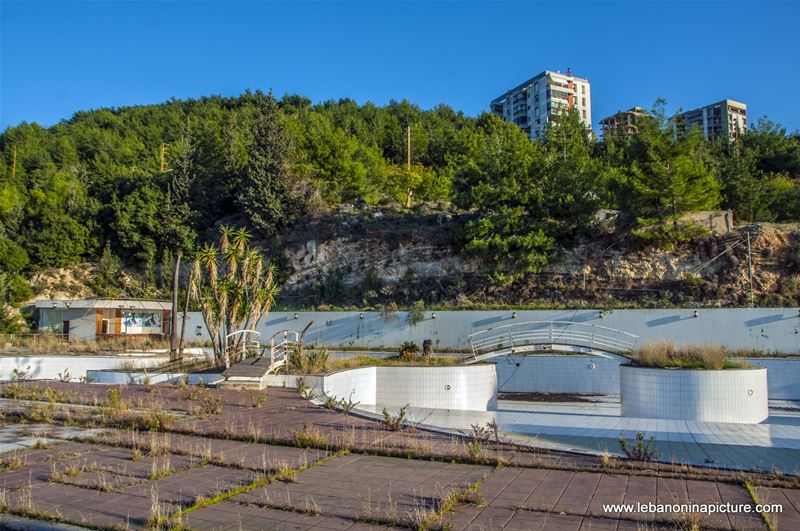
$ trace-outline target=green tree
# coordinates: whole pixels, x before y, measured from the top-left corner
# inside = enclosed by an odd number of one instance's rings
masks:
[[[710,157],[707,146],[700,133],[697,129],[675,140],[671,125],[662,123],[656,112],[656,118],[647,120],[632,143],[633,159],[630,170],[630,175],[629,204],[640,225],[636,232],[641,238],[671,243],[697,233],[696,228],[679,222],[684,213],[718,208],[720,201],[720,184],[715,171],[708,162]]]
[[[285,164],[288,150],[288,142],[277,111],[277,105],[272,95],[262,95],[258,100],[258,117],[253,133],[253,141],[248,154],[248,161],[244,174],[241,193],[238,198],[239,203],[250,222],[263,235],[271,235],[277,228],[286,224],[290,213]]]
[[[544,232],[541,216],[543,200],[541,184],[532,178],[532,165],[540,163],[543,156],[540,145],[534,144],[514,125],[486,113],[480,118],[476,129],[464,129],[459,135],[459,154],[452,159],[451,166],[456,203],[462,208],[476,212],[475,218],[467,223],[464,234],[465,250],[484,256],[490,262],[493,276],[498,280],[510,279],[526,272],[536,271],[549,261],[555,241]]]

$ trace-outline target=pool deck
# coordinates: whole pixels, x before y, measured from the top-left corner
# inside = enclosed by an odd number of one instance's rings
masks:
[[[597,396],[590,402],[553,403],[500,400],[496,411],[464,411],[418,408],[407,408],[409,420],[422,425],[457,432],[468,432],[475,423],[482,424],[494,420],[507,439],[534,446],[599,454],[606,452],[620,456],[619,438],[633,439],[638,432],[654,436],[661,460],[703,466],[709,465],[736,469],[769,471],[777,468],[784,473],[793,474],[800,472],[800,402],[770,400],[770,417],[760,424],[745,424],[657,419],[625,418],[620,416],[619,396]],[[381,413],[383,405],[359,407],[370,414]],[[392,412],[399,407],[387,407]]]
[[[645,502],[664,503],[728,503],[756,507],[742,477],[724,470],[710,469],[699,474],[669,465],[606,469],[599,457],[552,450],[519,448],[512,445],[483,444],[477,461],[466,459],[464,438],[412,429],[393,433],[374,421],[324,409],[302,398],[294,389],[269,388],[266,402],[254,408],[250,392],[208,389],[208,396],[221,400],[218,414],[197,414],[197,399],[190,400],[175,386],[120,386],[123,401],[147,401],[151,406],[184,414],[167,432],[136,432],[108,428],[98,429],[52,423],[5,424],[0,431],[4,452],[0,456],[5,465],[0,471],[3,510],[78,525],[115,528],[144,528],[156,515],[176,519],[187,529],[410,529],[429,522],[433,527],[476,530],[673,529],[688,516],[679,512],[653,513],[604,508],[604,504]],[[800,529],[800,489],[785,479],[755,487],[761,501],[782,504],[783,513],[773,516],[780,529]],[[702,529],[767,529],[767,522],[757,512],[696,515]],[[69,395],[70,401],[103,403],[110,386],[35,382],[23,385],[47,386]],[[319,448],[298,447],[297,433],[312,429],[328,441]],[[5,399],[0,404],[7,412],[26,404]],[[563,412],[537,413],[544,418],[571,416]],[[0,528],[11,524],[11,516],[0,515]],[[500,467],[483,460],[483,456],[505,463]]]

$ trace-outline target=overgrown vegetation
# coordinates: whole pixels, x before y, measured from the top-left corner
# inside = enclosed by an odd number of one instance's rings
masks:
[[[637,365],[647,367],[693,369],[714,369],[746,368],[750,366],[746,361],[729,359],[735,354],[721,346],[709,345],[688,345],[678,344],[668,341],[648,342],[631,354],[632,360]]]
[[[329,352],[325,349],[302,350],[296,347],[289,355],[287,361],[287,371],[291,374],[321,374],[328,371],[329,364]]]

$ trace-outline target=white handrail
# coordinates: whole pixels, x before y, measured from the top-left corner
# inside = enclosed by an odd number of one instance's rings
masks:
[[[531,321],[498,326],[470,334],[468,340],[472,348],[473,357],[497,351],[509,351],[513,352],[515,348],[526,347],[561,345],[583,347],[614,353],[626,353],[632,351],[639,339],[636,335],[616,329],[602,326],[568,321]]]

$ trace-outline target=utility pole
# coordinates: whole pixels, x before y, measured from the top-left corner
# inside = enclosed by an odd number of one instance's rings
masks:
[[[407,170],[410,171],[411,169],[411,128],[409,124],[407,127]]]
[[[15,145],[13,149],[12,160],[12,180],[15,179],[16,171],[17,152],[17,148]]]
[[[410,124],[407,127],[407,171],[410,175],[411,169],[411,129]],[[411,208],[412,191],[410,187],[407,192],[406,200],[405,204],[405,208]]]
[[[749,275],[750,297],[750,306],[753,307],[754,305],[753,276],[753,268],[752,263],[750,234],[751,233],[747,232],[747,243],[748,263]]]
[[[160,172],[162,173],[166,172],[167,168],[166,158],[167,144],[162,142],[160,150]]]

